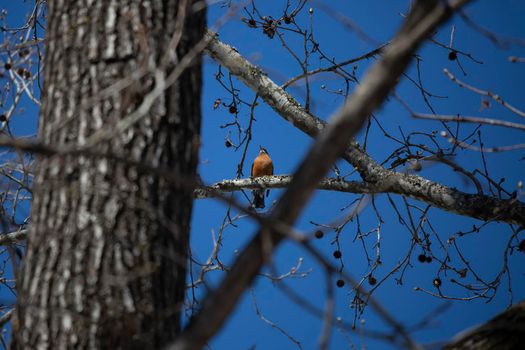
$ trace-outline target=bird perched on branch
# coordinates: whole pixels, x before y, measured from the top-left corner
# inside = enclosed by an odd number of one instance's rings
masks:
[[[273,175],[273,170],[274,170],[272,161],[266,149],[260,146],[259,154],[254,160],[251,171],[251,177],[255,178],[263,176]],[[264,189],[257,189],[252,191],[254,197],[253,202],[253,206],[256,208],[265,208],[264,195]],[[269,191],[268,189],[266,194],[268,197]]]

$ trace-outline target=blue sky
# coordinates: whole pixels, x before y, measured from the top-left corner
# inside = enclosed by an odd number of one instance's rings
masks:
[[[457,17],[441,28],[435,38],[448,45],[451,26],[456,26],[454,47],[470,53],[484,64],[478,64],[460,56],[460,62],[467,75],[463,75],[456,62],[448,60],[448,51],[427,43],[420,50],[423,83],[428,90],[445,99],[430,99],[433,106],[439,114],[454,114],[499,118],[515,122],[522,122],[518,117],[492,102],[489,109],[480,111],[481,98],[451,82],[442,72],[445,67],[460,79],[480,88],[493,90],[521,109],[523,100],[525,64],[507,62],[508,55],[525,56],[525,48],[513,45],[504,49],[497,48]],[[203,122],[200,173],[205,182],[211,183],[234,177],[242,154],[224,146],[229,129],[220,126],[232,121],[233,116],[223,107],[213,110],[213,102],[218,98],[229,104],[231,96],[216,82],[217,65],[206,56],[204,70]],[[413,289],[419,287],[435,292],[432,282],[439,270],[439,263],[421,264],[416,260],[422,249],[417,247],[411,254],[412,264],[405,271],[402,285],[396,283],[397,274],[386,280],[374,293],[374,297],[401,322],[408,325],[415,324],[445,302]],[[292,174],[313,141],[279,117],[262,102],[256,109],[253,136],[244,169],[245,176],[260,144],[267,148],[274,162],[275,174]],[[220,39],[236,47],[240,53],[262,68],[278,84],[301,72],[300,68],[276,38],[270,39],[259,29],[250,29],[239,18],[245,15],[241,10],[219,29]],[[262,314],[299,341],[306,350],[316,348],[322,323],[289,300],[267,277],[256,280],[252,293]],[[255,312],[252,296],[248,291],[221,332],[211,343],[213,349],[294,348],[295,344],[277,330],[262,321]],[[510,300],[505,281],[490,304],[479,299],[468,302],[456,301],[424,330],[414,333],[414,338],[424,343],[448,339],[459,331],[487,320],[505,308]],[[402,20],[401,14],[406,12],[407,1],[337,1],[328,2],[334,10],[348,17],[379,44],[389,40]],[[456,240],[462,252],[485,280],[492,280],[501,269],[504,248],[512,232],[506,225],[491,223],[478,233]],[[312,2],[305,6],[313,9],[312,19],[314,34],[324,52],[338,60],[354,58],[377,46],[363,40]],[[309,272],[306,277],[285,279],[286,285],[322,309],[326,294],[323,270],[314,259],[294,243],[285,243],[277,251],[274,260],[278,273],[285,273],[302,258],[301,271]],[[467,7],[465,12],[478,23],[498,34],[525,39],[525,3],[517,0],[497,1],[478,1]],[[383,220],[381,247],[382,264],[373,274],[379,281],[407,255],[411,238],[410,233],[398,223],[398,218],[384,194],[374,199]],[[198,261],[206,260],[212,248],[212,233],[218,233],[226,211],[223,204],[213,200],[198,200],[195,204],[192,231],[192,250]],[[296,227],[307,232],[315,228],[310,222],[327,223],[344,214],[341,210],[358,197],[351,194],[316,192]],[[385,129],[396,137],[415,131],[439,132],[444,129],[438,122],[415,120],[395,100],[391,99],[376,115]],[[327,73],[311,81],[312,112],[325,120],[344,102],[342,96],[328,92],[344,88],[342,81]],[[513,192],[524,175],[523,150],[499,154],[485,154],[488,170],[494,179],[505,178],[504,187]],[[354,222],[341,231],[340,242],[346,273],[358,278],[369,271],[361,242],[354,240],[357,227]],[[256,231],[257,227],[247,217],[224,229],[220,258],[223,263],[232,263],[235,255]],[[466,231],[479,221],[431,209],[429,218],[439,238],[444,241],[459,231]],[[451,170],[439,165],[424,164],[421,176],[474,193],[475,188]],[[487,147],[523,143],[523,135],[515,130],[483,126],[481,131]],[[378,161],[384,160],[397,146],[373,123],[368,140],[368,152]],[[392,349],[388,344],[333,330],[330,349],[366,346],[375,349]],[[510,259],[514,303],[525,296],[524,267],[525,254],[514,253]],[[37,108],[26,101],[13,126],[17,135],[35,133]],[[416,112],[430,113],[418,89],[404,79],[396,91]],[[348,286],[336,289],[336,316],[350,323],[353,319],[352,294]],[[22,22],[28,3],[22,1],[0,0],[0,8],[7,8],[14,26]],[[470,170],[483,168],[480,152],[460,151],[455,160]],[[277,17],[282,14],[284,1],[258,1],[256,5],[262,15]],[[468,293],[448,281],[458,276],[441,274],[443,293],[458,297],[467,297]],[[384,323],[368,307],[363,316],[365,330],[386,330]],[[377,227],[377,218],[369,205],[360,215],[361,230],[365,232]],[[316,247],[332,260],[334,232],[328,232],[323,239],[314,241]],[[227,11],[216,3],[207,12],[210,26]],[[252,102],[254,94],[233,78],[242,99]],[[305,89],[302,83],[288,89],[300,102],[304,102]],[[249,108],[242,105],[239,109],[239,120],[244,128],[248,124]],[[361,79],[374,59],[357,64],[356,75]],[[286,40],[295,50],[303,44],[293,35],[285,33]],[[364,240],[368,251],[373,254],[376,237],[374,233]],[[211,271],[207,276],[211,286],[215,285],[224,274]],[[267,203],[278,200],[283,191],[273,189]],[[313,56],[309,69],[315,69],[326,64]],[[306,10],[296,20],[302,25],[309,23]],[[466,136],[476,125],[463,125],[461,135]],[[432,248],[440,257],[437,238],[432,237]],[[393,196],[394,201],[403,210],[401,197]],[[348,166],[339,161],[343,174],[349,171]],[[416,71],[412,65],[407,74],[416,78]],[[236,141],[235,129],[231,129],[230,137]],[[411,204],[424,208],[421,203],[409,200]],[[246,203],[242,196],[236,195],[240,203]],[[446,145],[445,139],[439,139],[441,145]],[[6,297],[5,291],[0,291],[2,298]],[[198,294],[206,292],[201,286]]]

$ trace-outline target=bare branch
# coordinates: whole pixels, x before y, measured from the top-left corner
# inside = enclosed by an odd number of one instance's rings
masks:
[[[440,115],[422,114],[418,113],[414,113],[412,116],[419,119],[436,120],[452,122],[463,122],[470,123],[485,124],[510,128],[521,130],[525,131],[525,125],[517,123],[509,122],[501,120],[485,118],[464,116]]]
[[[446,69],[444,69],[444,73],[449,77],[449,79],[458,84],[458,86],[463,87],[467,89],[480,95],[489,97],[514,113],[522,117],[525,117],[525,112],[520,110],[517,108],[509,104],[502,98],[499,95],[487,90],[482,90],[468,84],[459,80],[451,73]]]
[[[468,330],[457,335],[453,341],[445,346],[444,349],[449,350],[497,349],[517,349],[522,347],[525,330],[523,326],[523,320],[525,309],[525,300],[513,306],[486,323],[473,329]]]
[[[284,89],[289,86],[295,83],[295,82],[308,76],[312,76],[318,74],[328,72],[334,72],[339,68],[351,64],[358,62],[364,59],[368,59],[377,55],[381,53],[381,52],[387,44],[383,44],[375,49],[355,58],[344,61],[325,68],[320,68],[303,73],[292,78],[286,81],[281,87]]]
[[[218,192],[231,192],[243,189],[276,188],[286,188],[291,184],[293,177],[289,175],[277,175],[273,176],[267,176],[256,178],[250,178],[226,180],[221,181],[209,186],[202,187],[194,191],[194,198],[199,199],[212,197]],[[345,181],[341,179],[331,178],[325,178],[318,183],[317,188],[323,190],[353,193],[377,193],[377,187],[362,182],[352,181]]]

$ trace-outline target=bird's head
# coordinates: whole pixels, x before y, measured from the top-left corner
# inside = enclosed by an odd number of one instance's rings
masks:
[[[261,145],[260,147],[259,154],[268,154],[267,150],[263,147]]]

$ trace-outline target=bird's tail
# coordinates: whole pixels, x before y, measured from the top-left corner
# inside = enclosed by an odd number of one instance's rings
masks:
[[[252,193],[254,198],[253,200],[253,204],[255,208],[265,208],[264,193],[266,191],[262,190],[253,190]]]

